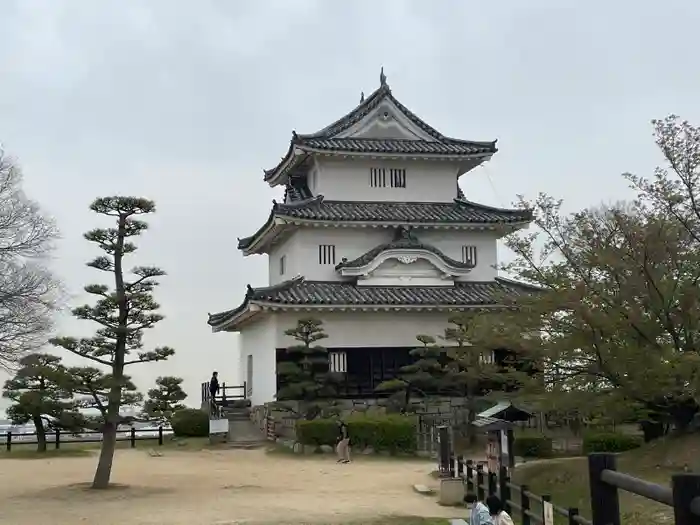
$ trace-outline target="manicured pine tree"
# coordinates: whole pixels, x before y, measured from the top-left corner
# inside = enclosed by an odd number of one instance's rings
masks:
[[[147,223],[136,217],[155,212],[155,202],[143,198],[114,196],[96,199],[90,206],[91,211],[114,220],[113,227],[93,229],[84,235],[87,240],[95,244],[106,253],[87,263],[90,267],[107,274],[113,280],[113,288],[103,284],[92,284],[85,287],[86,292],[97,297],[95,304],[75,308],[72,313],[77,318],[97,323],[99,327],[94,336],[87,338],[59,337],[52,340],[52,344],[91,361],[96,365],[107,370],[104,374],[98,369],[84,369],[80,375],[75,368],[74,384],[92,399],[102,418],[102,446],[92,486],[99,490],[109,486],[116,441],[117,427],[125,420],[120,414],[120,407],[135,400],[133,385],[125,373],[126,366],[164,360],[174,354],[173,348],[163,347],[144,352],[142,340],[143,333],[164,318],[157,311],[160,305],[153,299],[153,291],[158,283],[156,279],[166,274],[161,268],[141,266],[131,269],[131,279],[125,269],[126,258],[138,249],[132,241],[147,229]]]
[[[14,403],[7,409],[7,414],[14,424],[33,423],[36,432],[38,452],[45,452],[47,448],[46,431],[54,429],[76,429],[81,418],[73,401],[72,394],[67,387],[65,368],[61,365],[61,358],[50,354],[39,353],[28,355],[20,359],[18,369],[13,377],[5,382],[3,396]]]
[[[315,343],[328,337],[324,330],[320,320],[312,319],[300,319],[294,328],[286,329],[285,334],[295,339],[297,343],[286,349],[287,359],[277,364],[277,372],[282,386],[278,392],[277,399],[282,402],[292,400],[301,402],[302,410],[301,415],[304,419],[311,420],[320,415],[326,403],[324,401],[335,397],[337,392],[332,375],[329,371],[329,361],[327,349]],[[290,403],[282,403],[287,408],[291,407]]]

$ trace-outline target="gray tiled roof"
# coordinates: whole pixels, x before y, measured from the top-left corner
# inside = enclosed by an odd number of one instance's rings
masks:
[[[363,266],[369,263],[384,251],[395,249],[418,249],[428,251],[436,255],[446,263],[452,267],[469,269],[474,267],[475,261],[463,262],[453,259],[446,255],[439,249],[431,245],[423,243],[407,228],[400,227],[396,230],[394,238],[391,242],[380,245],[370,250],[356,259],[349,261],[344,261],[336,265],[336,269],[347,268],[355,268]]]
[[[459,283],[453,286],[358,286],[351,282],[306,281],[301,276],[274,286],[259,288],[248,287],[244,302],[236,309],[209,315],[208,323],[213,326],[223,324],[245,310],[250,302],[266,303],[291,306],[302,305],[332,306],[336,305],[377,306],[414,306],[467,307],[497,305],[504,295],[514,297],[532,293],[538,289],[525,284],[499,278],[493,281]]]
[[[412,112],[395,98],[387,84],[382,84],[379,88],[350,112],[332,124],[315,133],[309,134],[298,134],[294,132],[287,154],[275,168],[265,171],[264,179],[268,181],[276,177],[280,170],[284,171],[283,166],[293,158],[295,149],[306,151],[318,150],[332,152],[422,155],[430,156],[492,154],[497,152],[496,141],[474,141],[457,139],[443,135]],[[340,138],[336,137],[361,120],[380,105],[385,100],[389,100],[409,120],[435,140],[360,139]]]
[[[414,202],[398,202],[328,201],[320,197],[300,203],[286,204],[275,203],[267,222],[252,236],[239,239],[238,249],[245,249],[278,218],[300,219],[318,222],[356,222],[399,223],[409,225],[442,223],[449,224],[510,224],[526,222],[532,220],[531,210],[515,209],[501,209],[457,199],[451,202],[418,203]]]
[[[494,151],[494,145],[488,144],[467,142],[445,143],[435,141],[400,139],[368,139],[346,138],[312,139],[305,139],[299,138],[293,143],[297,146],[313,150],[346,152],[435,155],[469,155],[481,153],[490,153]]]

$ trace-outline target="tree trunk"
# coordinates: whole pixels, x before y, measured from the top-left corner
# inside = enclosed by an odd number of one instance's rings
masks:
[[[117,425],[110,421],[103,425],[102,433],[103,437],[97,468],[94,477],[92,487],[94,489],[104,489],[108,488],[110,480],[114,454],[115,453]]]
[[[37,452],[41,453],[46,452],[47,448],[46,439],[46,432],[44,428],[43,422],[41,418],[33,418],[33,422],[35,429],[37,440]]]

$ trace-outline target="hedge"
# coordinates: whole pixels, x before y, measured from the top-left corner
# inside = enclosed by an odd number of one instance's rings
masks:
[[[415,418],[409,416],[395,415],[359,415],[349,417],[344,420],[348,427],[351,446],[361,450],[370,447],[378,452],[385,451],[392,454],[403,453],[415,453],[417,444],[416,439],[416,425]],[[302,444],[315,446],[328,445],[333,446],[337,443],[338,432],[337,419],[317,419],[309,421],[298,421],[296,429],[297,439]]]
[[[612,453],[628,451],[642,446],[642,440],[639,436],[609,432],[607,433],[592,433],[583,436],[583,452],[587,454],[594,452],[608,452]]]
[[[553,454],[552,439],[542,435],[527,435],[525,436],[516,436],[513,444],[515,455],[523,457],[531,457],[544,458],[551,457]]]
[[[173,434],[177,437],[205,437],[209,436],[209,418],[207,413],[202,410],[187,408],[178,411],[173,414],[171,425],[173,430]]]

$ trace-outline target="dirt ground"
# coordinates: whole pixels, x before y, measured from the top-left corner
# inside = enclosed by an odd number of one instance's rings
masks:
[[[418,495],[411,490],[414,483],[430,484],[429,472],[435,467],[431,462],[368,459],[340,466],[330,457],[298,458],[256,450],[201,451],[197,452],[163,451],[162,457],[152,457],[144,450],[118,450],[112,480],[124,486],[104,491],[86,490],[84,483],[91,480],[97,457],[85,457],[0,461],[0,522],[4,525],[74,525],[80,523],[108,525],[218,525],[279,523],[338,523],[367,520],[385,515],[402,515],[455,517],[455,510],[438,507],[434,498]]]

